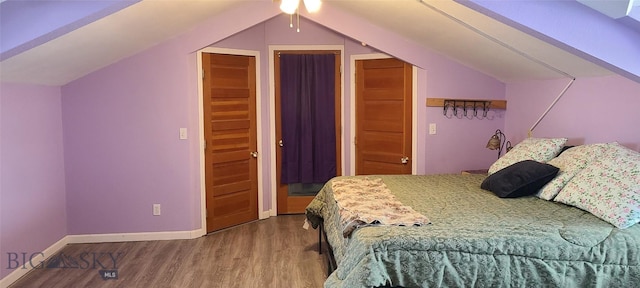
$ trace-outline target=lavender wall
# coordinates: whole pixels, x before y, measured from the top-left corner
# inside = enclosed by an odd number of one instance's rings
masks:
[[[427,123],[436,123],[437,131],[436,135],[429,135],[427,129],[419,132],[426,134],[426,157],[425,162],[427,174],[444,173],[458,173],[462,170],[487,169],[497,158],[497,151],[485,149],[488,140],[495,132],[497,128],[503,130],[505,121],[505,110],[491,110],[485,119],[457,117],[448,118],[444,116],[442,108],[428,107],[423,102],[419,105],[425,110]],[[440,60],[427,73],[427,97],[439,98],[486,99],[504,100],[505,90],[505,85],[488,76],[480,74],[473,70],[464,66],[447,64],[445,60]],[[511,102],[506,106],[511,110]]]
[[[63,87],[63,115],[68,195],[69,234],[191,230],[188,211],[194,196],[189,186],[189,176],[193,172],[189,160],[189,142],[178,138],[179,128],[189,126],[186,112],[189,101],[181,88],[189,81],[185,59],[159,49],[154,49],[109,67]],[[163,215],[155,218],[151,212],[153,203],[162,204]]]
[[[1,264],[0,278],[4,277],[14,270],[8,269],[8,252],[25,252],[29,255],[43,250],[67,235],[67,219],[64,175],[61,100],[61,93],[59,87],[17,85],[1,83],[0,88],[1,129],[2,133],[0,154],[2,160],[0,200],[0,254]]]
[[[67,196],[68,226],[69,234],[115,233],[164,231],[188,231],[200,228],[200,194],[198,126],[198,104],[196,51],[228,36],[231,31],[240,31],[251,27],[257,19],[268,19],[277,13],[277,7],[265,1],[265,9],[248,10],[243,6],[210,20],[182,35],[74,81],[62,87]],[[162,216],[152,216],[152,206],[155,202],[162,205]],[[178,140],[179,128],[188,128],[189,140]]]
[[[302,20],[300,33],[292,32],[288,26],[288,17],[280,15],[258,25],[238,29],[247,23],[245,13],[256,13],[251,17],[269,19],[274,11],[239,10],[215,19],[211,19],[187,33],[148,50],[90,74],[63,87],[62,98],[68,199],[67,204],[69,234],[142,232],[191,230],[200,228],[200,194],[198,126],[198,104],[196,51],[207,46],[261,51],[261,66],[262,120],[263,129],[268,129],[269,118],[268,49],[268,45],[345,45],[345,62],[351,54],[371,53],[375,50],[361,45],[351,37],[338,34],[311,21]],[[490,165],[493,153],[466,143],[485,142],[494,130],[503,126],[502,117],[491,121],[467,121],[472,125],[457,125],[452,121],[441,123],[441,133],[429,139],[425,136],[428,112],[424,105],[426,97],[443,97],[504,99],[504,85],[496,80],[406,41],[386,45],[387,53],[405,55],[403,60],[421,62],[423,69],[418,72],[418,99],[419,155],[419,173],[451,172]],[[271,138],[265,130],[261,152],[265,210],[270,208],[271,186],[269,157]],[[479,149],[481,155],[441,165],[437,155],[454,153],[469,149]],[[384,31],[364,29],[358,32],[366,39],[377,37],[384,39],[399,37]],[[151,216],[152,203],[162,203],[162,217]],[[179,127],[188,127],[190,136],[189,140],[178,140]],[[350,72],[346,69],[344,91],[347,98],[350,90]],[[354,28],[360,20],[343,17],[342,24]],[[461,142],[447,140],[454,129],[463,137]],[[243,31],[230,38],[224,31]],[[349,125],[345,123],[345,134],[350,138]]]
[[[608,76],[606,77],[582,78],[577,79],[572,86],[556,105],[540,123],[534,131],[533,136],[538,137],[567,137],[571,145],[608,142],[616,141],[636,151],[640,151],[640,134],[637,126],[640,121],[640,114],[638,110],[640,103],[640,84],[620,76]],[[530,81],[507,84],[507,98],[509,105],[506,115],[506,130],[512,141],[518,142],[527,137],[527,133],[529,129],[568,83],[568,79],[560,80]]]

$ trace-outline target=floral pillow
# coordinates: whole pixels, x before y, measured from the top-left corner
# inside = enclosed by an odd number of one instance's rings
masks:
[[[596,157],[590,164],[571,179],[553,200],[574,206],[587,211],[621,229],[630,227],[640,221],[640,153],[624,147],[616,143],[611,143],[603,146],[605,150],[600,158]]]
[[[518,162],[526,160],[533,160],[539,162],[545,163],[555,157],[561,150],[567,140],[566,138],[527,138],[519,143],[510,151],[500,158],[490,166],[488,173],[489,175]]]
[[[570,148],[554,158],[548,161],[547,163],[559,168],[560,170],[556,177],[539,190],[538,197],[546,200],[552,200],[559,192],[574,176],[588,165],[593,160],[603,154],[604,148],[603,144],[592,144],[588,145],[582,145]]]

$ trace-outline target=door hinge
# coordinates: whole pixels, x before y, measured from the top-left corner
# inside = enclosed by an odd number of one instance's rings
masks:
[[[354,137],[354,145],[357,146],[357,137]]]
[[[202,79],[205,79],[205,69],[202,69]]]
[[[204,146],[203,150],[206,150],[207,146],[207,141],[206,140],[202,141],[204,142],[203,145]]]

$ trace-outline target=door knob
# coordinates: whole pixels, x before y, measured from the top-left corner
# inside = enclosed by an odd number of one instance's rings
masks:
[[[258,152],[254,151],[255,152],[251,152],[250,154],[253,158],[257,158],[258,156]]]
[[[283,141],[282,139],[278,141],[278,145],[279,147],[283,147],[284,146]]]
[[[401,163],[403,164],[407,164],[409,160],[409,157],[402,157],[401,159]]]

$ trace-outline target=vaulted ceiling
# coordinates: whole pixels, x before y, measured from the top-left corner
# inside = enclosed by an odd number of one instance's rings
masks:
[[[270,0],[237,1],[225,0],[194,1],[186,0],[131,0],[87,1],[81,5],[74,1],[46,1],[6,0],[0,3],[2,47],[0,55],[0,79],[4,82],[62,85],[98,69],[184,33],[213,17],[232,17],[246,15],[254,25],[280,14],[278,4]],[[357,30],[345,28],[337,19],[344,19],[345,15],[354,21],[392,32],[418,46],[431,50],[506,82],[524,79],[565,77],[564,73],[579,77],[606,75],[613,74],[618,67],[585,56],[534,33],[524,33],[522,27],[506,24],[486,15],[458,2],[466,1],[439,0],[431,1],[403,0],[324,0],[322,10],[316,14],[301,12],[302,16],[354,39],[358,39]],[[229,36],[241,31],[243,27],[231,24],[227,27],[217,27]],[[376,48],[375,42],[385,39],[374,39],[369,44]],[[54,15],[46,15],[49,10]]]

